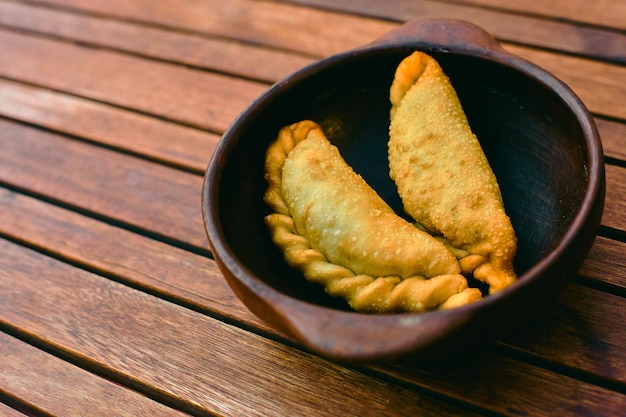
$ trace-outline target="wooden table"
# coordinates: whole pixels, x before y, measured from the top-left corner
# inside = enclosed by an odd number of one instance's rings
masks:
[[[570,1],[498,0],[398,1],[302,0],[296,1],[194,0],[0,0],[0,353],[0,415],[114,416],[157,415],[311,416],[315,415],[510,416],[617,416],[626,413],[626,16],[626,2],[619,0]],[[322,57],[368,43],[408,19],[454,17],[474,22],[495,35],[504,47],[548,69],[571,86],[596,117],[606,155],[607,197],[601,229],[585,264],[556,302],[529,327],[487,346],[465,360],[416,366],[342,365],[312,355],[253,316],[231,292],[212,259],[201,219],[200,201],[203,173],[221,133],[244,107],[277,80]]]

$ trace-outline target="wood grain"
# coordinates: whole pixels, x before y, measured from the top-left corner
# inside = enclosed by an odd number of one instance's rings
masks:
[[[225,317],[257,331],[283,337],[251,314],[232,293],[212,261],[126,231],[0,188],[0,216],[7,220],[0,225],[0,234],[23,242],[89,269],[115,276],[118,280],[220,317]],[[570,285],[558,305],[536,322],[536,326],[522,330],[504,342],[516,349],[526,351],[536,356],[553,360],[561,358],[562,364],[592,373],[603,371],[605,376],[626,382],[626,365],[606,358],[619,358],[626,350],[621,329],[620,311],[626,307],[622,298],[574,285]],[[623,257],[613,257],[620,243],[600,238],[592,250],[593,258],[585,263],[583,269],[590,277],[601,282],[613,283],[621,279],[621,286],[626,286],[626,277],[622,275],[613,276],[614,271],[620,273],[625,265]],[[605,300],[612,300],[606,311],[597,309]],[[586,317],[594,317],[596,322],[582,324]],[[600,342],[605,348],[599,352],[594,350]],[[572,316],[581,317],[581,323],[571,320]],[[591,345],[580,345],[591,340],[596,342]]]
[[[618,329],[623,321],[621,316],[626,307],[626,301],[623,297],[588,288],[571,283],[556,301],[554,307],[547,310],[539,319],[534,321],[529,330],[508,336],[503,342],[532,355],[554,363],[565,364],[577,369],[582,369],[600,378],[609,378],[620,383],[622,387],[626,387],[626,366],[623,360],[626,350],[626,333]]]
[[[87,367],[99,369],[122,383],[132,382],[138,389],[178,401],[190,411],[206,410],[217,414],[274,416],[297,415],[382,415],[390,413],[412,416],[418,413],[446,415],[475,415],[469,411],[423,393],[385,382],[201,315],[194,312],[7,242],[0,241],[0,322],[65,352]],[[612,393],[594,389],[603,401],[610,401]],[[351,388],[347,390],[336,390],[338,386]],[[579,383],[570,381],[575,388]]]
[[[0,403],[0,413],[2,416],[9,417],[24,417],[28,414],[24,414],[14,408],[11,407],[1,402]]]
[[[621,1],[609,0],[599,0],[591,2],[584,0],[554,0],[547,2],[538,2],[535,0],[443,0],[444,2],[473,5],[488,6],[502,10],[508,10],[528,14],[537,14],[557,19],[588,23],[601,26],[606,26],[618,29],[622,29],[626,28],[626,3]]]
[[[220,35],[256,43],[260,41],[273,46],[320,55],[328,55],[369,42],[389,30],[392,26],[386,22],[334,13],[323,10],[308,10],[288,4],[279,4],[241,0],[228,2],[233,6],[228,8],[216,0],[196,4],[188,0],[176,0],[159,7],[147,7],[141,2],[131,2],[97,0],[86,4],[78,0],[38,0],[39,3],[59,5],[187,30]],[[384,2],[369,0],[355,2],[348,0],[297,0],[290,3],[326,8],[336,11],[349,12],[403,22],[411,19],[448,18],[467,20],[475,23],[504,40],[610,59],[626,60],[625,34],[575,26],[567,23],[544,20],[460,5],[444,4],[431,1],[406,1]],[[324,42],[315,41],[316,32],[330,37]],[[249,16],[255,16],[253,22]]]
[[[208,243],[201,217],[201,199],[202,177],[106,149],[100,148],[55,134],[9,122],[0,119],[0,150],[0,181],[86,211],[92,212],[116,222],[122,222],[164,237],[188,244],[208,251]]]
[[[76,416],[98,415],[121,416],[182,416],[186,414],[163,405],[133,391],[95,375],[40,350],[6,334],[0,332],[0,391],[10,392],[15,401],[19,401],[24,408],[37,410],[38,413],[47,413],[51,415]]]
[[[64,138],[58,135],[0,120],[0,128],[3,132],[0,142],[3,152],[0,156],[0,181],[28,191],[123,223],[130,224],[161,236],[206,250],[208,246],[200,211],[202,177],[166,167],[106,149],[98,149],[92,145]],[[607,196],[602,224],[617,229],[626,230],[626,221],[623,217],[626,169],[609,165],[607,169]],[[177,210],[168,209],[175,206]]]
[[[156,27],[149,27],[128,22],[81,14],[32,5],[7,2],[0,2],[0,23],[10,28],[43,34],[95,46],[104,47],[161,60],[165,60],[267,82],[274,82],[310,63],[312,58],[296,54],[233,41],[228,39],[207,37],[192,33],[175,32]]]
[[[142,23],[162,26],[170,29],[230,38],[254,44],[261,44],[287,50],[319,56],[326,56],[371,41],[396,26],[394,23],[329,12],[286,4],[245,0],[232,0],[225,2],[218,0],[205,0],[201,2],[190,0],[173,0],[156,4],[146,0],[131,2],[120,0],[95,0],[88,2],[77,0],[37,0],[36,3],[68,7],[75,10],[107,15]],[[324,37],[324,41],[320,43],[320,35]]]
[[[198,127],[221,132],[244,107],[266,89],[267,85],[167,63],[155,62],[114,52],[85,47],[73,44],[4,31],[0,31],[0,42],[4,50],[0,57],[0,75],[25,82],[41,85],[54,89],[150,114]]]
[[[267,332],[267,326],[249,312],[232,292],[213,260],[102,222],[30,197],[0,188],[0,218],[5,219],[0,224],[0,235],[16,240],[87,269],[101,273],[135,287],[219,317],[237,321]]]
[[[36,125],[98,143],[160,162],[188,169],[202,175],[219,139],[218,135],[97,102],[66,94],[6,80],[0,79],[0,112],[3,116]]]
[[[137,57],[132,57],[108,51],[88,49],[60,42],[14,33],[0,31],[0,38],[5,52],[0,59],[0,75],[18,80],[68,92],[153,114],[192,125],[221,132],[244,107],[266,89],[263,84],[230,78],[163,63],[149,63]],[[626,118],[626,105],[622,99],[626,93],[626,67],[524,47],[504,44],[510,51],[531,61],[553,73],[571,87],[594,113],[621,119]],[[355,46],[370,42],[376,37],[372,36],[361,39]],[[330,40],[321,33],[318,44],[328,44]],[[41,65],[49,69],[44,77],[38,69]],[[215,100],[218,95],[223,100]]]
[[[0,381],[0,415],[179,415],[181,411],[197,415],[422,415],[426,416],[489,415],[621,415],[626,406],[626,336],[623,331],[626,281],[626,164],[626,15],[622,1],[556,0],[542,3],[529,0],[424,0],[385,2],[377,0],[172,0],[155,2],[148,0],[0,0],[0,277]],[[309,353],[253,316],[233,294],[210,256],[200,212],[201,177],[222,132],[242,109],[276,80],[322,57],[366,44],[412,18],[454,17],[473,22],[494,34],[506,49],[548,69],[572,88],[596,117],[607,160],[607,196],[601,231],[579,273],[548,309],[529,325],[480,350],[442,361],[411,366],[351,366],[330,362]]]
[[[579,273],[584,276],[593,278],[602,277],[601,281],[622,289],[626,289],[626,255],[626,243],[598,236],[587,257]]]
[[[596,119],[596,124],[598,128],[603,146],[605,155],[611,157],[622,160],[626,160],[626,124],[600,119]]]
[[[613,165],[606,165],[606,196],[604,213],[602,219],[602,224],[624,231],[626,231],[626,216],[623,214],[626,213],[626,168]]]
[[[402,22],[415,19],[449,18],[468,21],[477,24],[502,41],[533,46],[622,63],[626,62],[626,35],[620,32],[572,24],[568,22],[542,19],[526,14],[512,14],[484,8],[426,0],[403,0],[391,2],[383,2],[375,0],[364,0],[357,2],[349,0],[289,0],[285,2],[325,8],[330,10],[353,13]]]
[[[572,89],[592,112],[624,119],[626,115],[626,103],[623,99],[626,95],[626,66],[595,61],[583,58],[566,56],[539,50],[507,45],[508,50],[533,62],[554,74]]]
[[[626,404],[626,395],[617,395],[609,400],[605,407],[594,409],[593,403],[599,399],[596,392],[590,391],[585,386],[579,386],[572,391],[565,387],[561,397],[558,390],[552,391],[551,385],[564,382],[558,382],[563,377],[548,372],[540,366],[535,366],[527,363],[522,366],[517,361],[496,356],[489,361],[483,361],[484,355],[477,354],[472,356],[470,361],[451,362],[445,369],[427,365],[409,370],[393,368],[387,370],[390,374],[402,379],[419,381],[426,386],[434,388],[443,395],[450,395],[456,399],[470,397],[479,405],[493,403],[496,412],[506,415],[550,416],[599,415],[608,417],[620,412]],[[445,373],[447,377],[443,378],[438,373]],[[551,400],[543,394],[553,395]],[[475,366],[472,361],[481,365],[480,367]],[[508,402],[500,403],[505,397]],[[528,385],[530,379],[535,381]],[[559,402],[553,399],[559,397]],[[587,398],[592,401],[587,404]],[[550,394],[543,390],[550,390]]]

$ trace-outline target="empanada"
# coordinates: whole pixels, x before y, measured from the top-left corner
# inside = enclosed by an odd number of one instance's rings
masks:
[[[390,175],[396,184],[406,212],[433,235],[441,235],[458,257],[464,273],[473,273],[474,277],[489,284],[491,293],[501,290],[516,280],[513,262],[517,247],[515,232],[505,211],[498,183],[477,138],[472,132],[453,86],[435,59],[421,52],[416,52],[403,60],[398,67],[390,90],[391,110],[389,149]]]
[[[303,121],[283,128],[266,153],[265,176],[269,186],[263,198],[274,212],[265,218],[274,243],[281,249],[288,264],[302,271],[306,279],[322,284],[330,295],[344,297],[354,310],[382,312],[403,311],[421,311],[436,308],[453,297],[447,305],[455,306],[473,301],[481,297],[480,291],[468,288],[466,279],[460,273],[460,266],[456,258],[443,244],[398,216],[393,211],[343,159],[337,148],[330,143],[319,126],[312,121]]]

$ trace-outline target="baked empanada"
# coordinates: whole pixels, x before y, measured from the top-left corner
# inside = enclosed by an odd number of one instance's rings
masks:
[[[322,284],[330,295],[344,297],[354,310],[382,312],[403,311],[421,311],[436,308],[452,298],[447,305],[454,306],[473,301],[481,297],[480,291],[468,288],[466,279],[460,273],[460,266],[456,258],[443,244],[398,216],[393,211],[342,158],[337,148],[330,143],[319,126],[312,121],[303,121],[283,128],[266,153],[265,176],[268,186],[264,199],[274,212],[265,218],[274,243],[281,249],[288,264],[302,271],[306,279]]]
[[[390,175],[396,184],[406,212],[433,235],[441,235],[459,259],[463,273],[473,273],[474,277],[489,284],[490,293],[503,289],[516,280],[513,262],[517,247],[515,232],[505,211],[498,183],[477,138],[472,132],[453,86],[435,59],[421,52],[416,52],[403,60],[398,67],[390,90],[391,114],[389,149]]]

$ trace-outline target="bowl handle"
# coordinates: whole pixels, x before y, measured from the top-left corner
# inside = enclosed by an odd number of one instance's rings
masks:
[[[506,52],[495,38],[483,29],[476,25],[467,21],[450,19],[428,19],[426,20],[412,20],[387,33],[373,42],[369,46],[388,46],[392,45],[403,46],[412,46],[436,52],[486,52]]]

